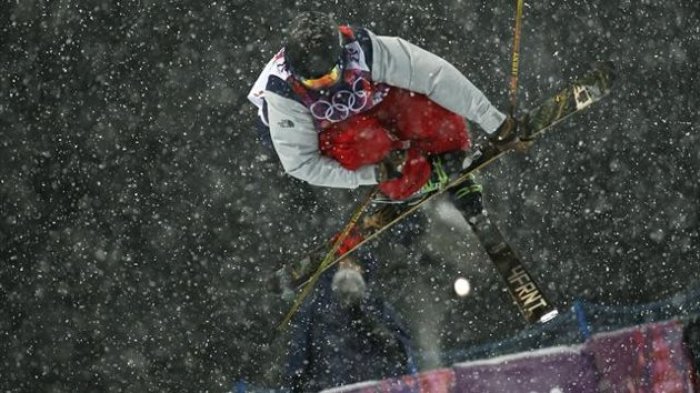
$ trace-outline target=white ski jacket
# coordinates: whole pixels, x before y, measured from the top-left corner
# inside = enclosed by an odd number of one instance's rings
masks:
[[[318,145],[319,119],[294,93],[287,82],[291,76],[284,64],[283,50],[279,52],[268,64],[256,82],[248,97],[259,109],[259,117],[269,128],[273,144],[285,171],[290,175],[313,185],[342,188],[354,188],[358,186],[377,184],[375,165],[369,165],[353,171],[344,168],[336,161],[320,154]],[[488,133],[493,133],[507,117],[495,108],[478,88],[473,85],[463,74],[447,61],[398,37],[378,36],[365,29],[355,29],[359,36],[365,34],[364,46],[356,42],[345,47],[355,51],[356,66],[367,70],[373,83],[380,83],[413,91],[425,95],[441,106],[464,117],[477,124]],[[382,96],[373,99],[381,101]]]

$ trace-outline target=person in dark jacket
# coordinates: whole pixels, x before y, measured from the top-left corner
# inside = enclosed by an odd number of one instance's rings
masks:
[[[390,305],[371,290],[371,282],[365,279],[376,267],[377,262],[371,254],[365,252],[361,259],[349,257],[341,261],[335,270],[327,272],[320,280],[313,294],[300,309],[292,321],[290,331],[290,345],[288,351],[284,386],[294,393],[319,391],[325,389],[364,381],[377,380],[414,373],[416,369],[409,334],[398,314]]]

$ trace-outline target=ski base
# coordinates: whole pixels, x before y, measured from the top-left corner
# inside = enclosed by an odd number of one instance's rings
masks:
[[[481,214],[471,217],[468,221],[473,231],[486,251],[498,272],[505,281],[508,291],[524,318],[530,323],[543,322],[554,318],[558,313],[556,307],[550,302],[534,279],[522,263],[521,259],[505,239],[499,229],[493,224],[485,211]]]

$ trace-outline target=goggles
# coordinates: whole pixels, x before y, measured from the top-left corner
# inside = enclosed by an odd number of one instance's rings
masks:
[[[298,78],[301,84],[307,88],[316,90],[325,88],[335,84],[339,80],[341,76],[341,68],[340,64],[336,64],[329,72],[324,75],[320,76],[316,78]]]

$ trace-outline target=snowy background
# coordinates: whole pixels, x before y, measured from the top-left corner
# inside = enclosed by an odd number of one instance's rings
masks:
[[[239,377],[261,386],[276,386],[285,345],[273,328],[285,306],[263,289],[266,275],[338,229],[364,191],[316,190],[283,174],[274,156],[255,141],[254,110],[244,97],[260,70],[281,45],[281,29],[298,10],[318,9],[335,12],[339,21],[364,25],[379,34],[401,36],[452,61],[501,108],[506,109],[514,1],[470,0],[423,2],[297,1],[282,8],[278,2],[222,1],[58,1],[26,0],[0,3],[0,352],[0,390],[11,392],[126,391],[226,391]],[[576,298],[615,305],[653,301],[699,284],[700,257],[700,114],[700,9],[695,0],[550,1],[526,2],[523,31],[520,94],[521,109],[547,96],[603,58],[615,61],[621,71],[618,86],[610,98],[549,134],[526,155],[510,155],[481,173],[490,213],[549,294],[564,309]],[[410,250],[391,245],[391,234],[377,243],[386,264],[381,291],[402,311],[421,351],[434,353],[507,337],[525,327],[496,273],[464,223],[454,219],[449,207],[439,203],[426,210],[426,232]],[[473,294],[461,300],[452,295],[451,285],[459,273],[471,279]],[[423,361],[424,369],[441,365],[439,355]],[[420,263],[418,255],[430,252],[435,263]]]

